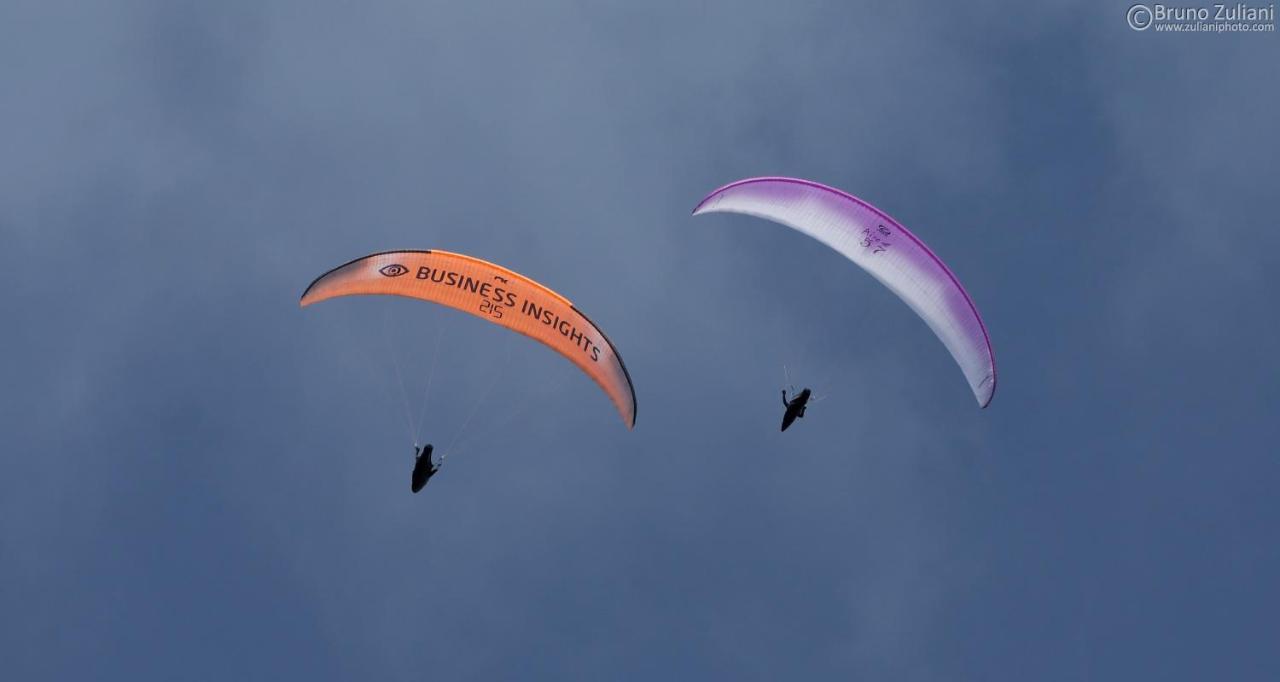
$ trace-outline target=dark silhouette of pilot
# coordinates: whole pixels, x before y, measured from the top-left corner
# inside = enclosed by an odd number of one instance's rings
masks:
[[[430,478],[439,471],[440,467],[432,462],[433,447],[430,443],[421,448],[415,447],[416,462],[412,474],[411,489],[413,493],[418,493],[427,483]]]
[[[781,431],[785,431],[797,418],[803,418],[806,406],[811,396],[811,390],[805,387],[801,392],[795,395],[792,399],[788,400],[785,389],[782,390],[782,395],[783,403],[786,409],[781,427]]]

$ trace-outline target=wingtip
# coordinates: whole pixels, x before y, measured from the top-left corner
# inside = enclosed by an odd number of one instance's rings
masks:
[[[717,193],[713,191],[713,193],[704,198],[695,206],[691,212],[691,216],[696,216],[705,212],[704,209],[706,205]]]

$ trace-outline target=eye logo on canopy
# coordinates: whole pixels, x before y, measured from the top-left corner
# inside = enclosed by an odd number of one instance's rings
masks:
[[[395,263],[382,267],[379,271],[382,275],[391,278],[402,276],[408,272],[408,268],[398,263]]]

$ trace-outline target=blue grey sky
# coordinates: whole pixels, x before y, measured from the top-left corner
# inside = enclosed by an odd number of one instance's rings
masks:
[[[1280,181],[1280,46],[1276,34],[1165,34],[1128,28],[1123,3],[583,2],[517,3],[10,0],[0,5],[0,462],[0,678],[8,680],[508,679],[1277,680],[1280,364],[1280,247],[1275,208]],[[925,239],[966,283],[990,329],[1002,381],[991,408],[981,411],[943,347],[901,302],[834,252],[785,228],[741,216],[688,216],[714,186],[752,175],[795,175],[843,188],[880,206]],[[520,337],[454,312],[410,302],[338,301],[300,311],[296,299],[314,276],[357,255],[393,248],[443,248],[497,261],[565,293],[611,336],[632,371],[639,402],[637,429],[627,432],[600,391],[565,361]],[[407,491],[412,457],[394,366],[419,405],[438,337],[441,344],[421,435],[456,450],[423,495]],[[783,437],[777,432],[782,366],[829,397]]]

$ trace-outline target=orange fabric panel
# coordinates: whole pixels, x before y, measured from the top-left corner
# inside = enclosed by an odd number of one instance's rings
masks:
[[[451,307],[523,334],[548,346],[574,363],[605,391],[629,428],[634,426],[636,414],[634,390],[622,360],[604,333],[562,296],[535,281],[502,267],[473,257],[442,251],[395,251],[370,255],[334,269],[314,281],[302,295],[301,307],[336,297],[359,295],[393,295],[419,299]]]

